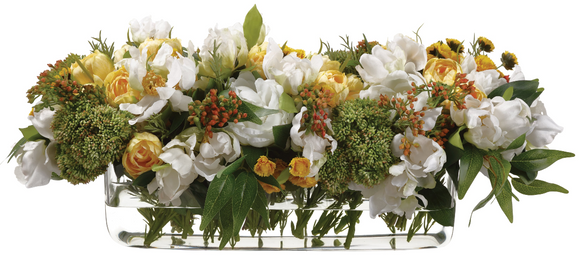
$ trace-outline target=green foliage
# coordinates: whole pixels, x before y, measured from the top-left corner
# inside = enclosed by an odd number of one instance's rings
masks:
[[[244,21],[243,28],[244,36],[246,40],[248,51],[255,45],[256,45],[259,38],[262,25],[262,17],[257,8],[255,4],[247,14]]]
[[[97,42],[93,42],[89,41],[93,53],[98,50],[100,52],[106,55],[112,60],[113,60],[114,56],[114,44],[113,42],[110,46],[106,44],[106,39],[103,40],[101,37],[101,31],[99,31],[99,35],[97,39],[97,37],[93,37],[91,38]]]
[[[334,133],[334,138],[338,141],[338,146],[334,153],[328,156],[327,163],[319,170],[319,178],[323,187],[331,194],[339,194],[345,191],[350,181],[370,187],[384,180],[394,159],[391,153],[390,146],[394,136],[391,130],[388,109],[378,107],[378,102],[368,99],[357,99],[352,101],[348,101],[334,109],[334,116],[332,125]]]
[[[134,116],[129,113],[112,108],[107,105],[99,105],[95,106],[88,104],[80,104],[75,108],[64,108],[56,112],[52,125],[54,136],[57,143],[57,152],[56,159],[63,178],[73,184],[88,183],[105,172],[108,164],[120,160],[133,133],[133,127],[127,123]]]

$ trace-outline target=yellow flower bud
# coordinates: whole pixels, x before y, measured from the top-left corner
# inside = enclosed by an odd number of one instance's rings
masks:
[[[263,69],[263,60],[266,53],[268,42],[265,42],[261,45],[257,45],[252,47],[249,52],[247,61],[246,66],[249,67],[255,66],[254,67],[251,71],[257,71],[263,79],[266,79]]]
[[[276,164],[268,159],[266,156],[261,156],[257,161],[254,167],[254,172],[258,175],[262,177],[268,177],[272,175],[274,175],[274,173],[276,169]]]
[[[116,107],[122,103],[137,103],[141,98],[140,92],[132,88],[129,83],[129,74],[126,70],[124,65],[119,70],[109,73],[105,79],[104,83],[106,90],[107,97],[107,101],[112,107]]]
[[[126,149],[122,159],[122,163],[125,170],[131,177],[136,178],[143,173],[150,170],[155,165],[159,165],[163,163],[163,161],[157,157],[162,153],[162,144],[157,136],[147,132],[136,133]]]
[[[75,80],[82,84],[97,83],[95,82],[102,81],[110,72],[114,71],[114,66],[112,60],[106,55],[102,53],[95,49],[95,52],[87,56],[81,60],[81,62],[91,76],[83,71],[81,67],[76,62],[72,64],[72,74]]]
[[[291,160],[290,165],[291,166],[290,173],[294,176],[303,177],[307,176],[310,172],[310,163],[309,159],[301,157],[296,157]]]
[[[433,82],[439,82],[444,83],[448,85],[454,85],[457,74],[462,73],[462,69],[460,64],[455,61],[450,59],[446,59],[432,58],[427,63],[424,69],[423,74],[424,78],[428,83]]]

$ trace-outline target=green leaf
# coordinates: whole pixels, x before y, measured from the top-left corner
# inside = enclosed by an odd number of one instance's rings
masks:
[[[247,145],[249,146],[241,146],[242,150],[242,154],[245,156],[245,160],[249,167],[253,170],[254,167],[260,157],[266,155],[266,149],[264,148],[259,148],[251,146]]]
[[[219,219],[221,226],[221,237],[220,242],[219,249],[222,250],[234,235],[234,224],[232,204],[232,199],[230,198],[224,205],[222,209],[220,210],[219,215]]]
[[[26,138],[26,141],[34,141],[45,138],[41,135],[39,133],[33,125],[31,125],[25,128],[21,128],[19,129],[21,132],[24,138]]]
[[[462,200],[483,165],[483,156],[477,148],[471,144],[467,144],[463,155],[460,160],[460,169],[458,187],[458,198]]]
[[[290,168],[288,167],[285,169],[284,169],[276,179],[279,184],[281,185],[285,183],[289,178],[290,176],[290,171],[289,173]]]
[[[276,187],[281,189],[281,187],[280,185],[274,176],[262,177],[256,174],[256,179],[262,182]]]
[[[257,196],[252,206],[252,209],[259,213],[262,217],[262,218],[265,222],[263,223],[268,227],[266,228],[270,228],[270,222],[267,222],[270,220],[269,216],[269,212],[267,206],[268,206],[268,202],[266,197],[266,193],[261,186],[258,186],[257,195]]]
[[[502,96],[504,99],[504,100],[508,101],[511,100],[511,99],[513,95],[513,91],[514,91],[513,87],[508,87],[510,88],[507,88],[504,92]]]
[[[442,209],[428,212],[431,217],[438,223],[444,226],[454,226],[455,216],[455,207],[448,209]]]
[[[247,114],[247,116],[248,117],[239,119],[240,122],[249,121],[259,125],[262,125],[262,121],[254,112],[250,106],[252,104],[247,103],[247,101],[243,101],[241,105],[237,108],[239,112]]]
[[[229,201],[231,201],[235,180],[233,175],[226,175],[214,178],[214,179],[210,184],[207,194],[205,202],[205,206],[200,226],[200,230],[204,230],[207,226],[226,204]]]
[[[298,111],[295,105],[295,103],[292,97],[286,93],[285,92],[280,95],[279,104],[279,108],[282,110],[287,112],[288,113],[298,113]]]
[[[463,130],[467,127],[465,126],[466,125],[462,126],[456,131],[453,134],[449,139],[448,142],[452,145],[458,148],[463,150],[464,149],[460,133]]]
[[[522,171],[518,169],[512,165],[512,168],[510,172],[511,173],[518,176],[526,185],[528,185],[533,182],[536,178],[538,174],[538,171]]]
[[[284,124],[286,125],[281,125],[273,126],[272,129],[275,141],[275,145],[283,149],[285,148],[289,137],[290,137],[290,133],[292,126],[292,124]]]
[[[512,142],[505,150],[509,150],[516,149],[520,147],[525,143],[526,139],[526,134],[524,133],[513,141]]]
[[[16,156],[16,155],[21,148],[27,141],[25,137],[23,137],[16,143],[10,152],[8,156],[8,161],[6,162],[10,162],[11,159]]]
[[[259,38],[262,25],[262,17],[257,8],[255,4],[247,14],[243,26],[244,37],[246,37],[247,47],[249,51],[257,42]]]
[[[513,214],[512,193],[511,186],[508,180],[503,185],[502,190],[498,193],[496,193],[496,198],[500,207],[510,222],[511,223],[513,223]]]
[[[548,167],[558,160],[563,158],[572,157],[576,156],[572,153],[557,150],[541,149],[535,149],[528,151],[524,152],[516,156],[512,159],[511,164],[518,169],[524,171],[533,172],[542,170]]]
[[[469,226],[471,223],[471,219],[474,212],[482,208],[493,198],[494,194],[493,189],[489,194],[476,205],[472,211],[469,221]]]
[[[254,175],[247,172],[243,172],[238,175],[235,182],[233,193],[232,203],[233,219],[233,229],[234,235],[238,235],[240,230],[247,215],[256,198],[258,190],[258,183]]]
[[[183,112],[175,115],[178,117],[171,119],[172,123],[170,128],[168,134],[171,134],[177,130],[189,116],[189,112]]]
[[[499,153],[495,152],[486,157],[490,159],[489,160],[490,167],[488,170],[488,174],[492,188],[491,192],[495,195],[499,205],[502,210],[510,222],[513,223],[513,214],[512,197],[511,186],[508,180],[509,173],[511,169],[511,166],[508,160],[503,159]]]
[[[426,207],[427,210],[434,210],[449,209],[451,206],[453,200],[451,195],[448,190],[440,181],[436,181],[436,185],[433,189],[429,189],[425,188],[419,191],[419,195],[420,194],[424,196],[428,203]]]
[[[241,165],[245,159],[247,157],[244,155],[229,165],[224,169],[217,173],[216,176],[218,178],[222,176],[223,175],[229,175],[236,171]]]
[[[542,91],[538,91],[539,81],[537,80],[526,80],[524,81],[516,81],[505,84],[497,88],[491,92],[488,96],[490,99],[496,96],[504,96],[505,92],[510,88],[512,88],[513,92],[512,96],[511,96],[510,100],[517,98],[521,99],[529,105],[540,95],[537,93]]]
[[[279,110],[263,108],[250,103],[246,101],[242,103],[244,104],[251,109],[254,114],[258,117],[264,117],[268,115],[273,114],[279,113]]]
[[[512,181],[514,189],[519,192],[525,195],[536,195],[543,194],[549,192],[558,192],[566,194],[570,192],[562,187],[558,185],[539,180],[535,180],[529,184],[527,184],[522,180],[518,178],[514,178]]]
[[[132,184],[136,186],[146,187],[155,177],[156,175],[154,171],[150,170],[140,175],[135,179],[134,179]]]

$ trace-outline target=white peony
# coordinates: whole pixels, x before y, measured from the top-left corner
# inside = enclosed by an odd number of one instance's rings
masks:
[[[208,142],[201,143],[199,147],[199,153],[195,158],[194,163],[194,167],[198,174],[202,176],[207,180],[212,181],[216,174],[226,168],[225,164],[235,161],[241,154],[241,147],[237,138],[226,132],[214,132],[212,138],[209,138]]]
[[[537,99],[537,100],[532,103],[531,107],[530,107],[533,119],[530,129],[527,134],[526,138],[529,144],[528,147],[533,148],[542,148],[549,144],[554,140],[555,136],[563,131],[563,127],[556,124],[548,115],[544,105],[541,101]]]
[[[180,197],[183,192],[188,189],[190,184],[196,179],[198,175],[193,168],[193,160],[185,153],[183,149],[177,148],[170,148],[158,156],[168,165],[164,165],[160,170],[155,171],[155,178],[146,186],[150,194],[158,190],[158,194],[159,202],[166,205],[172,204],[174,206],[179,206],[181,203]]]
[[[147,16],[140,21],[133,19],[130,23],[130,29],[132,36],[132,41],[138,44],[143,42],[149,38],[153,38],[157,39],[168,38],[171,29],[171,25],[167,22],[162,20],[154,22],[152,21],[151,16]]]
[[[261,125],[248,121],[229,124],[226,129],[234,133],[239,140],[241,145],[250,145],[256,147],[265,147],[273,144],[275,139],[271,129],[275,126],[282,125],[291,123],[293,115],[284,111],[279,109],[279,104],[280,96],[284,91],[283,87],[274,80],[264,80],[260,78],[256,80],[250,72],[242,72],[238,78],[232,85],[230,89],[234,91],[240,99],[259,107],[279,111],[276,113],[270,114],[260,118],[263,121]]]
[[[53,171],[58,175],[61,173],[56,162],[56,142],[51,142],[47,147],[45,140],[40,139],[36,141],[27,141],[19,151],[17,159],[18,166],[15,169],[15,174],[19,182],[20,182],[28,188],[46,185],[50,182]]]
[[[236,23],[233,27],[218,29],[216,25],[216,29],[209,29],[209,33],[204,42],[203,46],[201,47],[199,55],[201,59],[200,68],[201,73],[207,76],[214,77],[215,75],[211,68],[211,63],[213,60],[212,54],[221,56],[221,63],[218,64],[222,67],[231,71],[240,66],[246,63],[248,51],[247,44],[243,32],[242,24]],[[213,53],[216,46],[217,50]]]
[[[298,95],[298,86],[311,83],[315,81],[323,64],[322,56],[318,55],[313,56],[311,59],[301,59],[296,56],[296,53],[291,53],[285,56],[284,55],[282,50],[274,40],[270,38],[269,41],[266,54],[263,60],[263,70],[267,79],[273,79],[281,85],[283,86],[285,92],[291,95]]]

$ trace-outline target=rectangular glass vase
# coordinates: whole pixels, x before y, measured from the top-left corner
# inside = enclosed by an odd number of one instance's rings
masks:
[[[336,206],[334,199],[324,199],[318,202],[315,207],[303,208],[295,201],[293,194],[281,195],[266,195],[268,202],[269,221],[265,221],[257,212],[251,210],[245,220],[240,232],[225,244],[221,242],[219,231],[210,225],[203,231],[199,230],[203,210],[191,193],[187,191],[181,196],[182,205],[178,207],[169,207],[157,205],[150,198],[156,196],[148,194],[146,188],[133,186],[132,181],[124,177],[118,178],[113,170],[109,169],[105,176],[105,203],[107,228],[113,240],[125,246],[138,247],[191,249],[256,250],[344,250],[348,249],[367,250],[413,249],[442,247],[450,242],[454,226],[443,226],[433,220],[427,210],[417,210],[410,220],[394,215],[381,215],[375,218],[369,217],[369,199],[363,199],[362,203],[353,209],[347,204]],[[148,223],[147,220],[159,220],[161,215],[175,214],[174,219],[166,223]],[[184,231],[183,224],[187,224],[188,231]],[[455,212],[451,205],[449,211]]]

